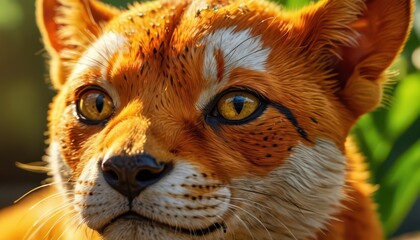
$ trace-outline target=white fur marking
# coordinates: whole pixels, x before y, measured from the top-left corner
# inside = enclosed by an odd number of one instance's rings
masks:
[[[206,89],[202,92],[196,105],[198,109],[203,109],[213,95],[226,85],[232,71],[236,68],[244,68],[257,71],[265,72],[267,60],[270,53],[270,48],[263,48],[261,36],[253,36],[250,29],[240,31],[236,32],[234,27],[229,28],[223,28],[215,31],[202,40],[206,45],[203,70],[204,69],[203,75],[206,80],[210,81]],[[217,83],[217,62],[215,56],[216,51],[221,51],[224,59],[224,74],[221,81]]]
[[[48,154],[46,157],[47,161],[55,183],[63,183],[54,185],[59,188],[62,191],[66,190],[65,189],[65,183],[68,182],[68,178],[70,178],[70,167],[66,164],[62,158],[61,153],[61,148],[59,142],[55,140],[52,140],[47,150]],[[65,178],[67,179],[63,179],[63,177]],[[63,170],[66,169],[66,171]]]
[[[240,191],[232,196],[244,198],[264,204],[266,208],[271,210],[266,212],[256,207],[242,206],[255,215],[260,216],[260,220],[270,224],[271,227],[276,226],[277,232],[271,234],[274,239],[303,239],[312,238],[317,231],[325,228],[328,222],[341,207],[340,202],[344,195],[344,190],[346,170],[346,158],[331,140],[318,139],[314,147],[310,147],[300,144],[295,147],[292,154],[287,158],[282,166],[272,172],[267,177],[257,178],[251,176],[235,180],[232,185],[236,188],[249,189],[256,192],[261,192],[270,197],[262,198],[263,195]],[[261,224],[255,222],[248,224],[254,226],[253,232],[257,236],[268,236]]]
[[[250,29],[235,32],[235,27],[230,27],[217,30],[205,38],[204,41],[207,44],[205,52],[204,69],[204,75],[206,79],[216,81],[217,71],[217,66],[214,54],[216,50],[221,50],[225,61],[225,78],[234,69],[239,67],[262,72],[266,71],[266,64],[270,50],[270,49],[262,47],[262,41],[261,36],[253,36]]]
[[[99,68],[102,76],[102,78],[106,79],[106,75],[109,65],[111,57],[116,53],[126,51],[126,44],[127,40],[124,36],[112,32],[108,32],[101,36],[82,56],[76,65],[74,70],[70,78],[77,77],[84,73],[85,70],[91,68]]]

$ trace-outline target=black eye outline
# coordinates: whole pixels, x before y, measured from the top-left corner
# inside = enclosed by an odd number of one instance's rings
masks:
[[[85,124],[89,125],[93,125],[106,124],[113,115],[114,115],[115,111],[115,104],[112,97],[108,94],[106,90],[99,86],[94,85],[92,86],[85,86],[76,91],[76,96],[75,107],[76,113],[75,113],[77,120]],[[97,91],[108,97],[113,103],[112,110],[108,117],[102,120],[92,120],[87,118],[82,114],[80,109],[79,107],[81,99],[82,96],[89,91]]]
[[[250,122],[262,115],[267,107],[268,102],[266,98],[253,89],[237,87],[233,87],[235,88],[230,88],[216,95],[205,108],[203,112],[206,121],[210,126],[214,126],[219,124],[232,125],[242,125]],[[227,94],[231,93],[234,92],[244,92],[250,94],[254,96],[259,100],[259,104],[256,110],[249,116],[243,119],[239,120],[229,120],[221,116],[217,108],[217,104],[220,99]]]

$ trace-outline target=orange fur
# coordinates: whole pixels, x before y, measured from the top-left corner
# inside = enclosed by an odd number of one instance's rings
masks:
[[[24,237],[55,239],[63,232],[63,239],[99,238],[99,232],[107,239],[123,238],[125,233],[147,231],[149,238],[159,239],[148,227],[130,222],[118,231],[118,221],[102,232],[101,228],[117,207],[103,208],[118,203],[122,197],[108,186],[107,198],[98,188],[103,184],[95,169],[108,156],[133,156],[146,152],[163,163],[190,164],[197,173],[173,179],[172,189],[181,189],[188,194],[158,192],[138,197],[151,198],[158,193],[174,202],[159,203],[159,197],[149,208],[163,209],[160,214],[147,216],[169,225],[184,211],[212,211],[201,200],[215,201],[222,197],[230,200],[231,210],[222,214],[196,214],[192,219],[176,222],[183,228],[189,224],[216,224],[209,219],[217,217],[227,224],[225,239],[268,238],[365,239],[382,239],[381,228],[370,196],[375,189],[367,183],[364,161],[348,138],[349,130],[361,115],[376,108],[380,102],[387,69],[404,46],[411,24],[413,0],[324,0],[296,12],[284,12],[275,4],[262,1],[171,1],[136,3],[124,12],[94,0],[37,0],[38,22],[46,48],[51,56],[50,75],[53,85],[58,91],[49,112],[50,163],[58,188],[31,195],[28,200],[1,212],[2,239],[20,239]],[[271,102],[259,117],[245,124],[212,126],[204,116],[208,110],[199,104],[203,98],[206,104],[219,93],[230,88],[251,89]],[[91,125],[78,121],[75,105],[82,91],[92,85],[103,88],[115,103],[115,111],[106,123]],[[212,34],[228,37],[252,36],[238,44],[230,53],[224,53],[222,48],[231,42],[222,42],[222,46],[209,53]],[[231,58],[243,53],[234,51],[244,43],[262,48],[257,50],[243,49],[253,56],[252,64],[232,62]],[[163,237],[186,239],[181,233],[162,231]],[[212,66],[202,64],[213,59],[216,63],[214,76],[208,76]],[[40,219],[43,212],[53,211],[53,216]],[[84,236],[82,232],[90,228],[93,235]],[[190,177],[204,184],[189,184]],[[190,202],[185,206],[172,209],[181,202]],[[177,181],[184,178],[186,182],[178,185]],[[38,200],[43,203],[30,209]],[[250,188],[243,194],[243,185]],[[258,207],[272,209],[264,212]],[[339,162],[346,155],[346,163]],[[257,197],[253,191],[262,191]],[[242,222],[250,232],[243,230]],[[222,209],[222,204],[213,209]],[[326,207],[325,212],[316,212]],[[251,211],[253,218],[246,215]]]

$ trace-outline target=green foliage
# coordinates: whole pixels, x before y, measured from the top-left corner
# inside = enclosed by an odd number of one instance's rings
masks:
[[[0,30],[6,30],[13,29],[17,27],[21,24],[23,20],[23,16],[21,7],[18,3],[13,0],[0,0]]]
[[[275,2],[279,4],[284,6],[286,9],[291,10],[295,10],[300,8],[306,5],[309,5],[307,4],[314,1],[306,0],[272,0]]]
[[[119,7],[124,7],[128,5],[128,4],[136,1],[131,0],[104,0],[102,1]],[[140,1],[142,2],[146,1],[144,0]]]

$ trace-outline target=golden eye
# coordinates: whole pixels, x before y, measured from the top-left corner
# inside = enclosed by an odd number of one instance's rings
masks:
[[[107,94],[100,90],[96,89],[89,89],[89,90],[82,92],[79,99],[77,103],[77,110],[80,117],[84,120],[89,122],[93,124],[98,123],[105,120],[111,116],[114,110],[114,105],[112,99]]]
[[[222,96],[217,103],[217,109],[220,116],[227,120],[236,121],[245,119],[253,114],[257,110],[260,105],[260,101],[258,97],[250,93],[242,91],[233,91],[235,92],[230,92]]]

